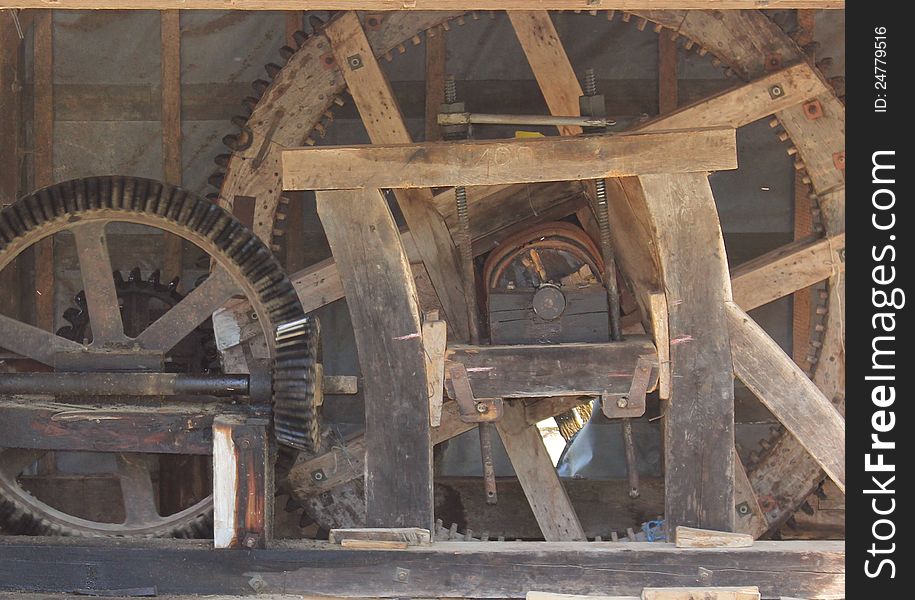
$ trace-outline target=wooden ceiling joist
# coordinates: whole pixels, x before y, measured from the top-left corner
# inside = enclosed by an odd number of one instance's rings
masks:
[[[0,8],[48,8],[70,10],[94,9],[185,10],[358,10],[381,11],[408,10],[418,11],[447,10],[632,10],[675,10],[698,9],[703,10],[758,9],[844,9],[846,0],[615,0],[594,2],[590,0],[309,0],[303,2],[299,0],[132,0],[126,3],[113,0],[0,0]]]

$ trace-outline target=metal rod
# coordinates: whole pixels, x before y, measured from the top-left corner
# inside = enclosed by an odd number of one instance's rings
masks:
[[[616,125],[616,120],[583,116],[526,115],[478,113],[463,112],[461,113],[440,113],[437,118],[438,125],[467,125],[476,124],[509,125],[555,126],[606,127]]]
[[[492,423],[480,423],[478,427],[480,442],[486,499],[486,504],[497,504],[497,492],[495,476],[492,442],[492,435],[493,427]]]
[[[637,463],[631,419],[624,419],[622,423],[625,455],[629,488],[629,496],[634,499],[640,496],[639,474],[637,468]]]
[[[249,396],[251,378],[248,374],[230,375],[225,374],[205,375],[166,373],[100,372],[54,372],[50,373],[16,373],[4,374],[0,380],[0,394],[74,396],[163,396],[186,395],[228,396]]]

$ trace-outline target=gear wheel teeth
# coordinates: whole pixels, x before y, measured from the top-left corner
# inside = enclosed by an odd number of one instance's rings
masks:
[[[296,45],[300,48],[306,43],[309,37],[308,33],[304,31],[298,30],[293,33],[293,39]]]
[[[269,82],[261,79],[256,79],[252,84],[252,88],[258,96],[263,96],[270,84]]]
[[[320,341],[320,328],[317,319],[307,316],[301,319],[278,326],[275,335],[276,356],[273,373],[274,424],[277,441],[286,446],[315,453],[320,446],[320,435],[317,411],[321,382],[317,381],[317,366]]]
[[[161,273],[161,269],[157,269],[152,272],[147,280],[152,285],[157,287],[160,286]]]
[[[284,46],[280,48],[279,53],[283,60],[288,62],[297,50],[289,46]]]
[[[325,21],[319,17],[315,15],[309,15],[309,23],[315,33],[321,32],[325,26]]]

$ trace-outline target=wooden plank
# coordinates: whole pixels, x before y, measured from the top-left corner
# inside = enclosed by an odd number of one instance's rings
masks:
[[[749,83],[743,84],[664,115],[637,127],[636,131],[662,131],[677,129],[730,126],[737,128],[777,112],[797,106],[809,99],[828,90],[828,86],[814,69],[805,62],[797,64],[764,76]],[[780,89],[777,93],[772,88],[776,86]]]
[[[736,139],[734,129],[700,129],[660,133],[609,134],[589,136],[525,138],[506,140],[481,140],[390,145],[334,146],[295,149],[283,151],[283,186],[290,190],[373,188],[400,188],[491,185],[616,177],[639,174],[705,172],[736,168]]]
[[[845,234],[841,233],[834,236],[822,239],[810,238],[794,242],[740,265],[731,271],[734,301],[744,310],[748,311],[823,281],[845,270]]]
[[[176,10],[160,12],[161,84],[161,104],[163,171],[164,180],[168,183],[180,186],[182,182],[182,156],[181,105],[181,57],[180,11]],[[164,257],[163,268],[164,280],[169,281],[174,277],[182,275],[183,240],[178,236],[165,233],[164,248]]]
[[[661,31],[658,36],[658,51],[659,55],[658,68],[658,103],[660,115],[668,114],[676,110],[678,105],[678,81],[677,66],[678,56],[676,39],[665,31]]]
[[[583,93],[549,14],[545,9],[534,11],[509,11],[508,15],[516,35],[531,67],[551,114],[566,116],[579,116],[579,98]],[[579,135],[582,130],[576,126],[563,126],[558,128],[561,136]]]
[[[349,12],[334,19],[324,31],[330,40],[337,65],[341,68],[350,92],[359,110],[364,125],[373,144],[409,144],[412,140],[389,83],[375,58],[370,44],[355,12]],[[469,323],[457,251],[448,229],[441,215],[434,210],[431,190],[396,191],[397,200],[445,313],[446,320],[458,339],[465,340],[469,339]],[[403,186],[368,186],[378,188]],[[323,186],[314,189],[330,189]]]
[[[726,587],[715,587],[651,588],[644,589],[640,600],[760,600],[761,595],[758,586]]]
[[[726,307],[735,373],[805,448],[844,493],[845,487],[845,422],[830,401],[777,344],[739,307],[732,303]]]
[[[213,422],[213,496],[214,544],[216,548],[264,549],[272,536],[273,512],[273,460],[270,454],[270,438],[267,432],[269,420],[219,416]]]
[[[653,334],[658,355],[659,370],[658,385],[659,397],[663,400],[670,400],[671,388],[671,375],[670,342],[667,300],[665,295],[659,291],[649,295],[650,313]]]
[[[628,393],[638,359],[643,356],[656,357],[657,353],[651,340],[643,336],[629,336],[625,341],[599,344],[509,345],[485,346],[449,345],[445,360],[462,363],[467,369],[469,382],[477,398],[527,398],[557,396],[577,396]],[[649,388],[653,388],[658,376],[654,368]],[[448,392],[453,398],[449,379]]]
[[[159,596],[175,594],[214,595],[251,595],[250,580],[259,575],[265,589],[297,596],[416,598],[521,598],[531,589],[558,593],[638,595],[644,587],[696,586],[697,572],[708,572],[703,579],[716,586],[758,585],[765,598],[842,597],[845,593],[845,544],[841,541],[799,542],[757,542],[751,548],[681,550],[668,543],[493,542],[454,542],[412,547],[397,552],[350,550],[311,540],[287,540],[281,545],[252,552],[213,552],[209,542],[198,540],[131,540],[127,551],[124,543],[112,544],[110,540],[78,538],[38,538],[23,536],[0,538],[0,580],[2,589],[30,592],[52,592],[62,590],[109,590],[154,587]],[[408,582],[394,581],[397,567],[409,573]],[[575,577],[556,576],[574,571]]]
[[[503,418],[495,423],[504,446],[546,542],[585,540],[585,535],[574,509],[555,469],[538,428],[526,422],[523,405],[517,403],[505,403]]]
[[[67,404],[41,398],[31,397],[27,399],[8,398],[0,402],[0,427],[5,444],[10,447],[109,452],[138,452],[206,455],[212,452],[211,424],[219,409],[217,404],[186,403],[178,405],[130,406],[116,403],[96,405]]]
[[[308,5],[310,10],[427,11],[456,10],[588,10],[593,6],[585,0],[463,0],[456,2],[449,0],[419,0],[408,2],[388,0],[321,0]],[[643,8],[678,10],[685,9],[718,10],[773,9],[777,8],[844,9],[846,0],[661,0],[657,1],[639,0],[616,0],[600,5],[602,9],[631,10]],[[50,8],[72,10],[123,9],[150,10],[186,9],[193,10],[220,10],[226,7],[225,0],[134,0],[127,4],[121,4],[112,0],[3,0],[3,7],[16,8]],[[301,10],[301,3],[296,0],[233,0],[232,8],[236,10]]]
[[[53,88],[53,11],[43,11],[35,17],[33,48],[33,80],[34,84],[33,107],[34,150],[33,161],[34,186],[36,189],[48,186],[54,183],[53,141],[54,129]],[[35,244],[35,299],[36,325],[42,329],[54,332],[55,324],[54,261],[54,241],[52,236]]]
[[[431,543],[431,534],[429,530],[420,528],[350,528],[348,529],[331,529],[329,535],[329,542],[338,544],[346,540],[370,541],[389,541],[402,542],[412,545],[426,545]]]
[[[0,19],[0,104],[4,109],[0,114],[0,150],[6,158],[0,162],[0,208],[12,203],[21,195],[22,189],[21,181],[23,156],[22,147],[22,116],[23,103],[21,91],[24,74],[22,66],[22,43],[12,19]],[[20,295],[21,291],[19,261],[15,261],[0,270],[0,313],[18,319],[21,301]]]
[[[671,399],[664,414],[664,444],[666,491],[665,521],[670,529],[683,525],[729,531],[734,528],[734,393],[725,304],[732,299],[727,261],[715,203],[707,178],[704,174],[686,175],[652,175],[639,178],[655,232],[669,314],[670,357],[672,369]]]
[[[361,300],[348,303],[364,380],[366,420],[365,449],[367,527],[420,527],[431,530],[433,523],[432,480],[432,446],[429,423],[428,389],[417,295],[409,265],[394,219],[380,190],[364,190],[360,192],[318,192],[317,197],[318,211],[348,297]]]
[[[437,116],[441,106],[444,102],[444,92],[446,73],[447,51],[445,30],[440,28],[434,28],[426,31],[425,76],[425,141],[433,141],[442,139],[440,127],[437,122]]]
[[[749,547],[753,545],[753,537],[747,534],[701,529],[682,526],[677,526],[675,532],[675,543],[678,548],[736,548]]]
[[[422,335],[428,386],[428,396],[430,416],[430,425],[437,428],[441,423],[442,410],[445,376],[445,356],[447,341],[447,327],[444,321],[433,319],[423,321],[422,330]]]
[[[749,534],[755,539],[759,538],[768,528],[766,517],[759,503],[758,498],[749,480],[745,467],[738,456],[735,460],[735,532]]]

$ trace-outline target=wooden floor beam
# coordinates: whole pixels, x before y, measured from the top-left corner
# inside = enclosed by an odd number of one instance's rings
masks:
[[[378,11],[407,10],[427,11],[442,10],[589,10],[594,6],[585,0],[463,0],[456,2],[449,0],[418,0],[409,3],[389,0],[319,0],[308,4],[309,10],[355,10]],[[845,0],[614,0],[600,4],[601,9],[631,10],[640,9],[668,9],[672,10],[695,9],[713,10],[774,8],[845,9]],[[226,8],[225,0],[135,0],[125,5],[112,0],[1,0],[0,8],[48,8],[78,10],[121,9],[166,10],[170,9],[221,10]],[[297,0],[234,0],[231,7],[236,10],[302,10],[302,4]]]
[[[702,573],[702,584],[715,586],[758,585],[765,598],[843,597],[845,591],[845,545],[842,541],[816,542],[756,542],[752,547],[733,549],[678,549],[668,543],[495,542],[447,542],[390,551],[351,550],[321,542],[285,540],[281,546],[248,552],[213,552],[209,542],[190,540],[133,540],[112,544],[110,540],[62,538],[0,537],[0,590],[26,592],[141,590],[154,589],[158,595],[251,595],[256,584],[261,594],[363,598],[523,598],[530,589],[557,593],[638,595],[644,587],[696,586],[697,574]]]

